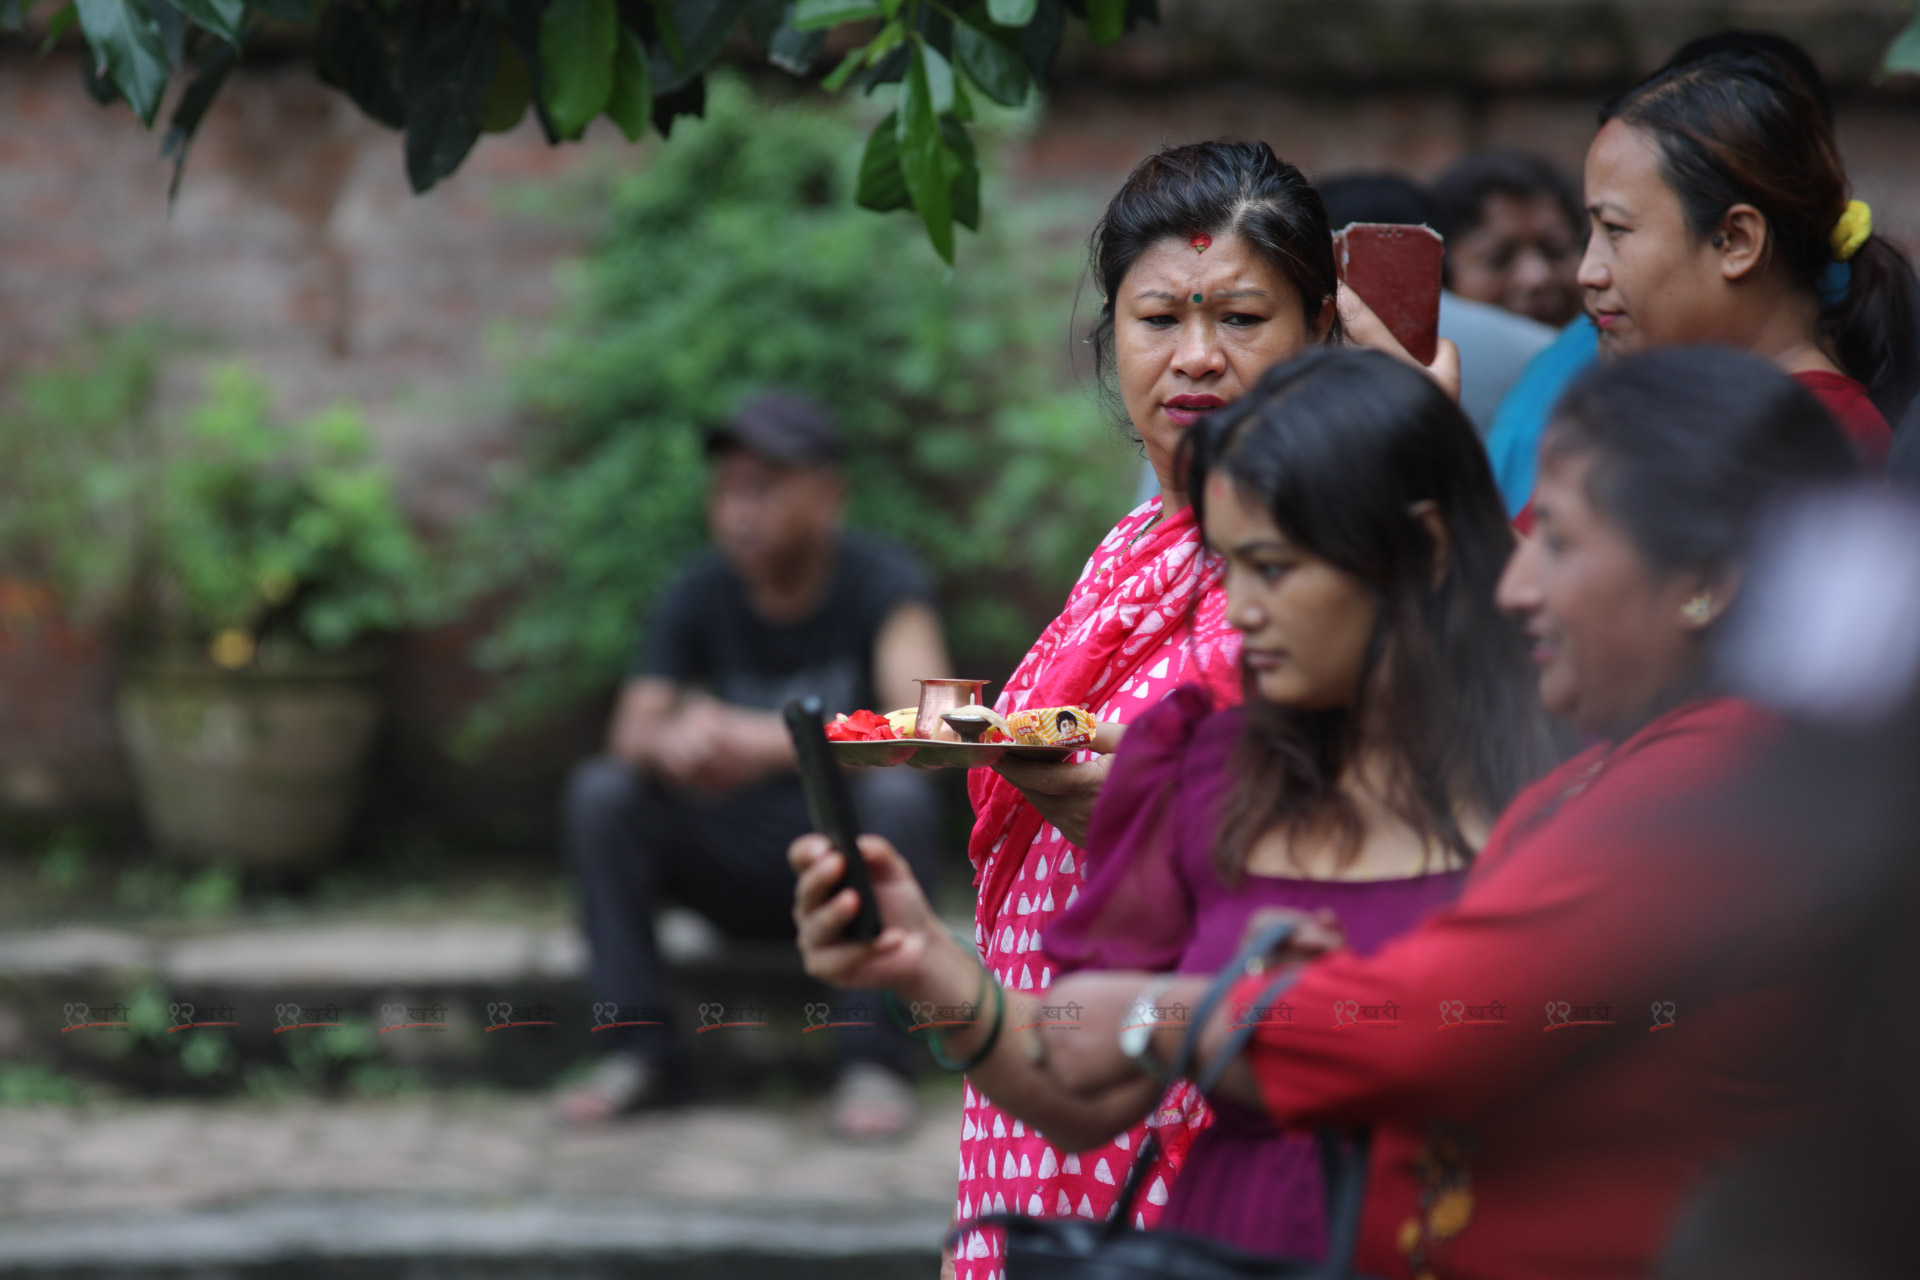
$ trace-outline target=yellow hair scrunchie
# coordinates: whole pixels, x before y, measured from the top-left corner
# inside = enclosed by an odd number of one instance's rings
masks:
[[[1872,234],[1872,213],[1868,204],[1860,200],[1850,200],[1845,211],[1830,233],[1830,242],[1834,260],[1844,262],[1849,261]]]

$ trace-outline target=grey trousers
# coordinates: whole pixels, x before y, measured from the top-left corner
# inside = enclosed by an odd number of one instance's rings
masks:
[[[645,1019],[622,1014],[617,1021],[651,1021],[655,1011],[667,1025],[616,1027],[594,1036],[616,1050],[645,1054],[670,1071],[679,1070],[681,1057],[655,937],[655,915],[668,898],[699,912],[730,939],[792,939],[794,877],[786,858],[792,839],[811,829],[798,779],[788,776],[715,797],[674,789],[606,756],[576,766],[567,785],[563,817],[565,848],[581,893],[582,916],[591,952],[591,985],[594,1001],[628,1010],[652,1009]],[[857,770],[850,779],[861,830],[886,836],[907,857],[930,896],[938,870],[939,796],[931,778],[911,769]],[[912,1059],[913,1043],[887,1016],[876,992],[835,992],[830,999],[835,1010],[865,1004],[873,1026],[836,1028],[834,1032],[848,1059],[874,1061],[905,1071]]]

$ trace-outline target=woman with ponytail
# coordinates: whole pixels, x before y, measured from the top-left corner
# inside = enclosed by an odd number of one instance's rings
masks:
[[[1897,246],[1873,233],[1871,209],[1849,196],[1847,179],[1831,129],[1807,86],[1773,59],[1735,51],[1668,68],[1606,106],[1586,163],[1586,197],[1593,230],[1579,274],[1604,357],[1681,343],[1715,343],[1749,350],[1796,377],[1824,403],[1871,465],[1880,466],[1892,441],[1889,422],[1898,421],[1920,388],[1920,339],[1912,268]]]

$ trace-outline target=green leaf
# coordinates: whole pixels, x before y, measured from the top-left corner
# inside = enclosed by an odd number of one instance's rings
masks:
[[[121,99],[121,95],[110,79],[106,78],[104,68],[91,57],[83,56],[78,61],[83,86],[88,95],[97,105],[107,106]]]
[[[547,145],[555,145],[562,140],[553,126],[542,99],[544,74],[540,59],[539,11],[524,5],[500,0],[496,8],[493,0],[488,0],[487,6],[497,19],[499,32],[506,47],[512,51],[528,79],[528,99]],[[510,74],[503,63],[497,75]]]
[[[906,35],[906,28],[900,22],[890,22],[881,28],[862,50],[865,62],[870,67],[876,66],[903,43]],[[904,58],[901,65],[901,74],[904,74]]]
[[[653,11],[658,38],[662,47],[676,65],[685,61],[685,51],[679,35],[673,11],[674,0],[647,0],[649,7]]]
[[[623,24],[620,28],[614,63],[614,82],[606,113],[619,127],[629,142],[638,142],[650,124],[653,99],[647,53],[638,36]]]
[[[1920,11],[1915,18],[1901,33],[1887,51],[1881,70],[1881,76],[1905,73],[1920,74]]]
[[[949,168],[953,170],[951,194],[954,221],[972,230],[978,232],[980,215],[980,174],[976,152],[964,127],[953,117],[943,117],[939,123],[943,141],[952,158]]]
[[[540,46],[545,72],[544,103],[558,133],[567,138],[578,137],[589,121],[605,109],[612,92],[618,23],[614,0],[554,0],[542,16]]]
[[[1090,36],[1097,43],[1106,44],[1118,39],[1124,30],[1127,7],[1127,0],[1087,0],[1087,20]]]
[[[170,0],[144,0],[147,12],[160,36],[169,67],[177,67],[185,61],[185,40],[187,24],[182,11]]]
[[[54,48],[57,43],[76,23],[79,14],[70,0],[59,8],[48,22],[46,35],[38,51],[39,56],[43,57]]]
[[[236,47],[240,44],[242,26],[245,16],[245,0],[173,0],[179,9],[200,26]]]
[[[860,206],[879,212],[886,212],[911,206],[912,202],[900,166],[897,112],[890,112],[875,127],[869,136],[861,161],[855,199]]]
[[[980,89],[996,102],[1009,106],[1019,106],[1025,102],[1031,79],[1020,53],[965,23],[957,23],[954,29],[953,53],[955,62]]]
[[[496,29],[477,9],[468,9],[428,30],[416,65],[409,68],[405,150],[408,179],[416,194],[427,190],[458,168],[480,135],[483,103],[494,76],[498,37]]]
[[[161,159],[173,159],[174,169],[169,185],[168,197],[170,205],[176,198],[183,178],[188,149],[207,111],[240,58],[236,45],[222,43],[202,47],[198,73],[185,90],[176,106],[161,148]]]
[[[329,5],[322,17],[314,40],[313,57],[318,79],[344,92],[368,117],[395,129],[404,127],[407,111],[395,84],[394,66],[385,40],[370,14],[358,6],[337,3]]]
[[[681,48],[650,49],[653,88],[656,96],[665,96],[682,88],[701,76],[735,27],[746,6],[746,0],[679,0],[661,11],[661,44],[665,43],[667,30],[677,29]]]
[[[833,71],[821,80],[822,87],[831,92],[838,92],[859,68],[865,58],[866,50],[862,47],[850,51]]]
[[[827,33],[823,30],[803,31],[794,25],[790,10],[766,42],[766,51],[770,62],[796,76],[806,76],[824,48]]]
[[[848,22],[879,19],[885,16],[880,4],[867,0],[796,0],[791,21],[795,29],[801,31],[822,30]]]
[[[96,69],[104,68],[105,75],[132,106],[144,125],[151,127],[159,108],[169,71],[165,50],[159,32],[136,0],[75,0],[79,22],[94,56]]]
[[[936,115],[945,115],[953,109],[954,97],[954,77],[952,67],[948,60],[922,38],[916,36],[924,67],[933,109]]]
[[[524,60],[519,55],[505,32],[499,35],[495,74],[482,102],[481,125],[483,132],[492,133],[506,132],[518,124],[532,98],[532,78]]]
[[[953,261],[954,247],[950,187],[949,154],[942,143],[937,116],[933,108],[924,49],[917,45],[911,47],[907,72],[903,87],[897,133],[901,168],[906,185],[937,254],[950,265]]]
[[[1038,0],[987,0],[988,15],[993,22],[1003,27],[1024,27],[1033,20]]]
[[[975,115],[970,93],[966,87],[965,77],[956,76],[954,80],[954,100],[951,115],[953,119],[962,123],[972,122]]]
[[[1015,33],[1015,41],[1032,78],[1036,83],[1044,83],[1064,37],[1066,18],[1065,6],[1051,3],[1037,11],[1030,22]]]

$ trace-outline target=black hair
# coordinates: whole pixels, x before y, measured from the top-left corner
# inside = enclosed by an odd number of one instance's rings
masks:
[[[1431,225],[1435,223],[1433,206],[1428,193],[1406,177],[1394,172],[1348,174],[1319,180],[1316,185],[1326,209],[1330,226],[1336,230],[1352,223],[1373,223]]]
[[[1798,43],[1774,32],[1746,29],[1727,29],[1690,40],[1678,48],[1657,74],[1722,53],[1753,54],[1772,58],[1801,82],[1815,102],[1828,128],[1833,126],[1833,107],[1830,89],[1810,54]]]
[[[1903,421],[1895,424],[1893,443],[1885,463],[1884,474],[1891,481],[1920,491],[1920,397],[1915,398]]]
[[[1720,52],[1664,70],[1601,109],[1601,125],[1615,119],[1648,132],[1659,145],[1663,178],[1679,198],[1691,230],[1702,239],[1718,228],[1730,206],[1746,202],[1759,210],[1769,227],[1769,250],[1799,288],[1816,296],[1834,253],[1829,239],[1848,206],[1847,180],[1835,141],[1807,84],[1774,57],[1756,53]],[[1883,415],[1895,421],[1920,389],[1920,316],[1916,316],[1914,273],[1904,254],[1883,236],[1870,236],[1849,261],[1850,282],[1843,297],[1822,309],[1820,332],[1842,370],[1865,384]]]
[[[1663,347],[1592,367],[1572,383],[1555,408],[1542,444],[1542,460],[1574,455],[1591,457],[1586,495],[1597,511],[1624,530],[1648,565],[1660,574],[1690,570],[1717,576],[1743,563],[1760,513],[1794,487],[1855,477],[1862,467],[1854,448],[1817,397],[1767,360],[1729,347]]]
[[[1338,281],[1327,217],[1320,197],[1298,168],[1280,159],[1265,142],[1212,141],[1164,148],[1137,165],[1114,197],[1090,237],[1091,275],[1104,301],[1090,340],[1095,348],[1096,372],[1104,376],[1112,366],[1115,299],[1128,271],[1143,252],[1166,239],[1237,234],[1297,288],[1308,327],[1316,325],[1325,303],[1334,298]],[[1337,312],[1323,338],[1330,343],[1341,337]]]
[[[1474,230],[1485,219],[1487,199],[1495,195],[1552,199],[1564,216],[1576,240],[1582,239],[1587,221],[1572,183],[1560,169],[1543,157],[1518,150],[1491,150],[1468,155],[1451,166],[1434,182],[1431,193],[1435,229],[1449,242]]]
[[[1468,859],[1473,856],[1455,815],[1463,798],[1493,816],[1548,762],[1548,741],[1520,628],[1494,606],[1495,588],[1514,541],[1484,450],[1458,406],[1421,372],[1369,349],[1314,351],[1269,370],[1252,392],[1203,420],[1183,441],[1190,499],[1204,522],[1207,476],[1221,471],[1245,499],[1268,511],[1288,540],[1363,582],[1379,602],[1373,637],[1356,705],[1326,712],[1266,704],[1249,688],[1246,729],[1234,758],[1234,783],[1214,857],[1229,883],[1241,873],[1255,841],[1277,826],[1298,832],[1332,820],[1347,837],[1346,857],[1358,854],[1359,817],[1340,789],[1342,772],[1370,733],[1382,733],[1391,764],[1389,804],[1417,831]],[[1430,501],[1447,536],[1443,561],[1439,544],[1412,507]]]

